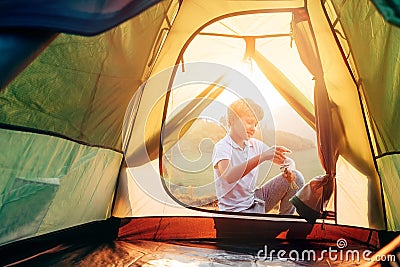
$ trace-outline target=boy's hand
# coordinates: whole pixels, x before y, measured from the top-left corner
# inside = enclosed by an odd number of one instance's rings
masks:
[[[281,170],[283,169],[283,171],[282,175],[285,180],[289,183],[291,189],[298,190],[299,188],[295,181],[296,179],[296,172],[295,174],[294,170],[288,170],[289,164],[284,164],[286,165],[282,165]]]
[[[287,153],[291,153],[291,150],[287,149],[286,147],[280,146],[273,146],[272,149],[274,149],[274,153],[272,161],[273,161],[273,163],[280,165],[284,163],[286,159],[286,155]]]
[[[294,171],[289,170],[286,168],[285,168],[282,174],[282,175],[286,180],[289,184],[295,181],[296,179],[296,175]]]

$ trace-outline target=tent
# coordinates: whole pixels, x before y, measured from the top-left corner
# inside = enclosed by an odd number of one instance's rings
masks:
[[[72,231],[94,236],[100,233],[124,240],[194,240],[283,239],[336,241],[340,238],[379,246],[378,233],[400,231],[399,184],[400,117],[396,111],[400,100],[398,92],[400,80],[399,55],[400,37],[398,5],[384,1],[293,0],[287,1],[173,1],[51,1],[3,1],[0,5],[0,49],[3,53],[0,62],[0,140],[1,144],[0,215],[0,243],[4,249],[48,238],[56,245],[60,235]],[[232,66],[244,60],[265,76],[268,81],[316,134],[319,159],[332,192],[322,203],[321,212],[325,215],[312,225],[299,216],[259,215],[221,212],[183,201],[173,193],[165,165],[169,151],[194,127],[196,121],[220,99],[227,99],[226,87],[234,94],[261,99],[260,92],[249,88],[249,82]]]

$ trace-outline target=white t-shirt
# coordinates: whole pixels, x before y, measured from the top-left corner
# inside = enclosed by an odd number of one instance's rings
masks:
[[[236,182],[229,184],[224,179],[219,176],[216,164],[221,160],[226,159],[230,161],[231,166],[235,166],[261,153],[269,148],[265,143],[257,139],[253,138],[245,142],[245,146],[243,149],[233,141],[229,135],[228,135],[215,144],[212,159],[214,170],[214,176],[219,209],[223,211],[241,211],[247,209],[252,205],[254,200],[255,184],[258,172],[258,166]]]

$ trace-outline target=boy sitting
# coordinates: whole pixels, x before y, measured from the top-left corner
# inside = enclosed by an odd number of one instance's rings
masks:
[[[213,157],[214,176],[219,209],[221,211],[230,211],[254,213],[264,213],[270,211],[276,204],[280,203],[279,214],[293,214],[296,208],[288,201],[304,184],[304,179],[301,173],[295,169],[294,161],[286,156],[286,153],[290,153],[290,150],[282,146],[277,146],[269,147],[261,141],[251,137],[255,134],[255,129],[258,123],[263,117],[264,113],[261,107],[249,99],[241,99],[232,103],[228,109],[228,125],[230,129],[229,133],[214,146]],[[256,178],[258,173],[259,165],[263,162],[271,159],[273,163],[281,165],[286,164],[290,167],[284,172],[271,179],[260,188],[255,189]]]

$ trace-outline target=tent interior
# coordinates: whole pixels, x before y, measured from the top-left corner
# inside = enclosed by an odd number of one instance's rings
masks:
[[[4,1],[0,5],[0,49],[4,57],[0,59],[0,146],[3,152],[0,156],[0,241],[1,265],[118,265],[179,266],[209,264],[266,263],[256,254],[266,246],[287,251],[313,249],[319,252],[329,247],[377,252],[398,235],[400,230],[400,134],[400,117],[397,110],[400,105],[400,5],[368,0],[212,1],[177,0],[151,1],[58,1],[50,5],[45,1]],[[214,145],[229,132],[226,115],[228,105],[238,98],[251,98],[264,109],[264,117],[258,124],[255,136],[270,146],[286,145],[310,188],[315,188],[315,207],[310,207],[317,216],[312,222],[297,208],[295,215],[279,215],[276,209],[264,214],[219,211],[211,160]],[[259,187],[280,172],[279,166],[266,162],[260,166],[256,182]],[[293,260],[281,261],[274,253],[274,264],[292,266]],[[399,254],[400,240],[387,253]],[[344,264],[322,257],[327,264]],[[347,242],[345,247],[339,247],[339,240]]]

